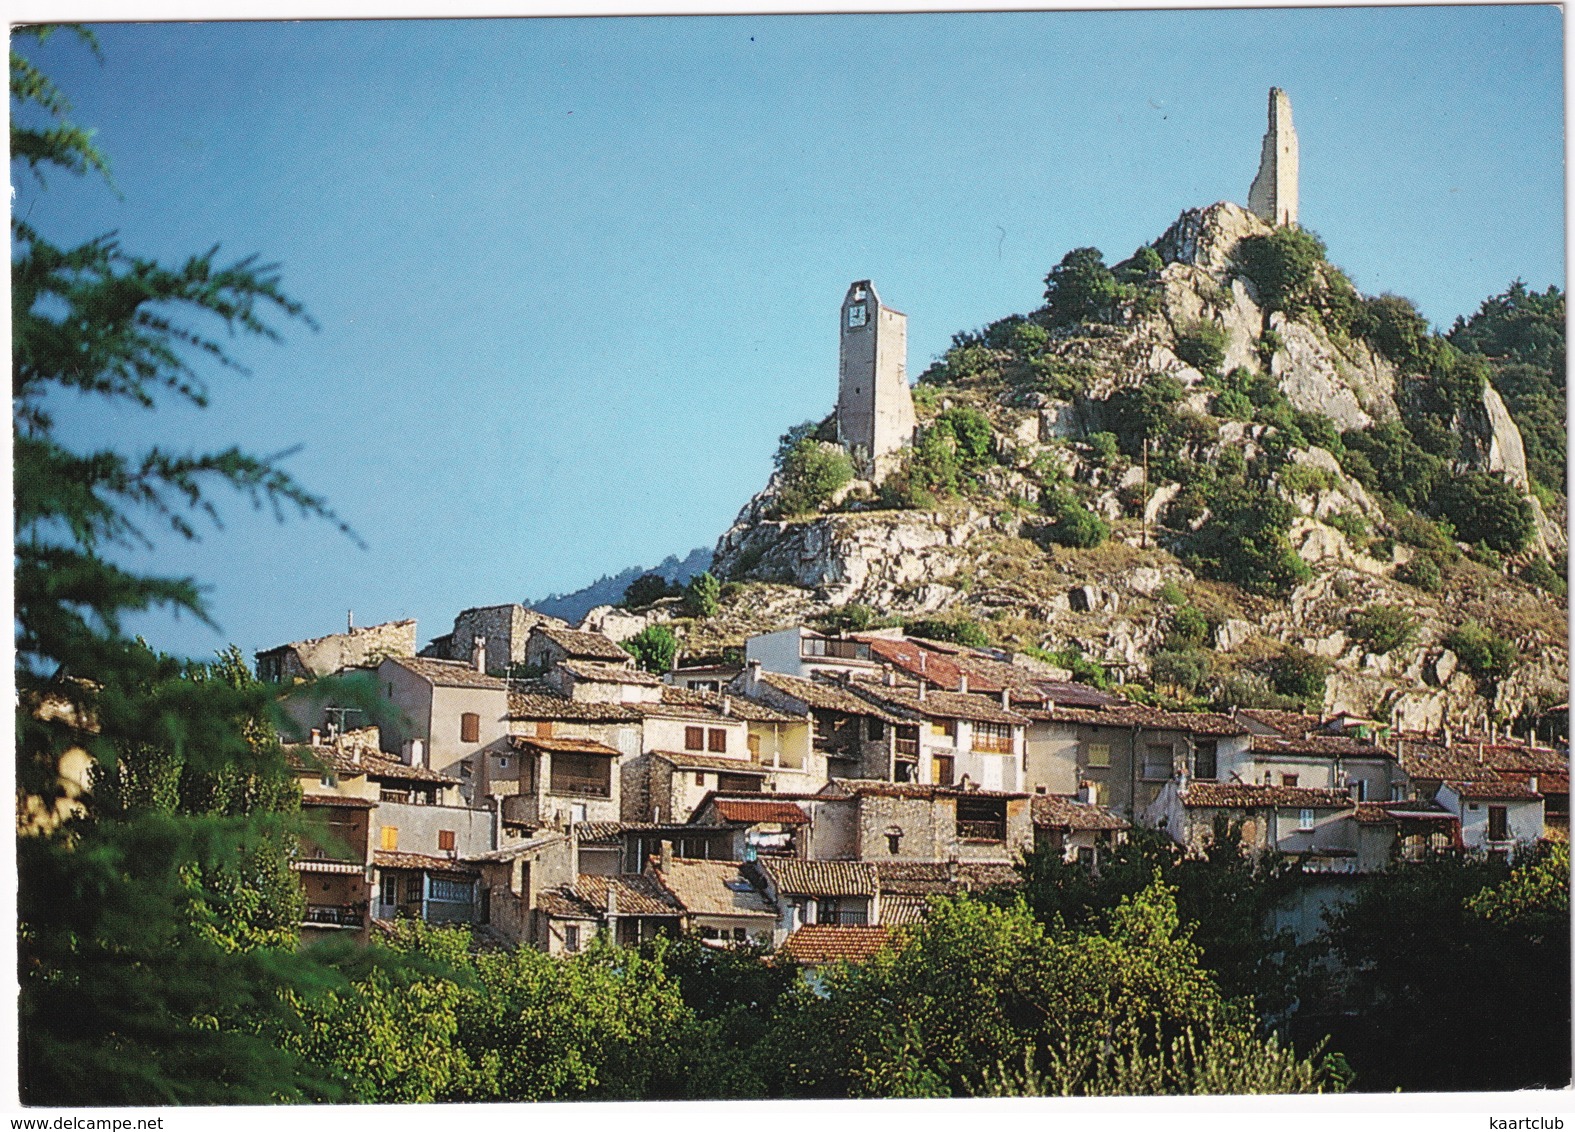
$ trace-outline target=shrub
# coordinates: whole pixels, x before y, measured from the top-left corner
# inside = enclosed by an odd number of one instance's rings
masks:
[[[1173,580],[1166,580],[1155,594],[1156,600],[1174,607],[1179,607],[1187,604],[1187,599],[1185,593],[1179,585]]]
[[[1175,352],[1179,358],[1205,374],[1217,372],[1224,361],[1229,344],[1229,333],[1224,327],[1208,319],[1199,319],[1177,329]]]
[[[1043,512],[1053,520],[1048,533],[1049,540],[1060,545],[1077,548],[1091,548],[1099,546],[1109,537],[1110,525],[1067,491],[1046,492],[1042,502]]]
[[[1323,521],[1329,526],[1345,535],[1349,542],[1354,546],[1360,547],[1366,543],[1370,532],[1368,521],[1357,511],[1341,511],[1328,516]]]
[[[779,444],[773,459],[774,466],[779,469],[784,467],[788,458],[801,442],[814,437],[820,426],[819,422],[805,421],[790,428],[779,437]]]
[[[1395,575],[1398,580],[1430,593],[1437,593],[1442,587],[1442,571],[1433,555],[1426,553],[1417,553],[1408,562],[1396,568]]]
[[[1046,316],[1052,325],[1063,326],[1085,321],[1110,322],[1114,320],[1120,303],[1134,294],[1135,289],[1129,285],[1119,283],[1104,262],[1102,253],[1095,247],[1084,247],[1071,250],[1045,278]]]
[[[1194,692],[1208,679],[1211,669],[1211,657],[1207,651],[1197,648],[1174,650],[1168,649],[1154,654],[1151,660],[1151,676],[1155,683],[1183,689],[1188,692]]]
[[[1101,431],[1090,434],[1087,439],[1096,457],[1103,463],[1108,465],[1114,462],[1119,456],[1120,452],[1118,438],[1113,432]]]
[[[1533,558],[1521,571],[1521,578],[1528,583],[1548,593],[1562,598],[1567,592],[1567,581],[1564,575],[1558,571],[1544,559],[1539,556]]]
[[[1242,483],[1219,492],[1210,502],[1210,515],[1186,543],[1183,556],[1215,578],[1235,583],[1250,592],[1281,597],[1311,576],[1311,571],[1290,544],[1287,534],[1293,511],[1283,500],[1263,493]]]
[[[776,502],[775,513],[779,518],[811,514],[823,508],[833,495],[853,479],[853,466],[848,453],[844,449],[805,438],[798,442],[786,457],[782,469],[782,486]]]
[[[939,618],[928,618],[907,623],[904,631],[909,635],[929,639],[949,642],[975,648],[987,648],[993,642],[986,630],[976,621],[964,618],[943,619]]]
[[[1367,607],[1352,614],[1349,625],[1350,636],[1362,644],[1369,652],[1381,655],[1389,653],[1408,644],[1414,639],[1417,627],[1414,616],[1403,607],[1379,604]]]
[[[1293,422],[1295,426],[1310,443],[1325,449],[1338,457],[1344,447],[1338,429],[1330,418],[1321,413],[1296,410],[1293,414]]]
[[[662,599],[681,595],[683,591],[681,587],[658,574],[648,573],[637,578],[626,587],[621,605],[627,608],[642,608],[647,607]]]
[[[1334,486],[1335,482],[1331,474],[1325,468],[1310,464],[1295,464],[1283,468],[1279,474],[1280,488],[1285,492],[1292,495],[1306,495],[1329,490]]]
[[[1183,649],[1203,645],[1209,638],[1209,624],[1204,614],[1193,605],[1182,605],[1174,614],[1167,634],[1165,648],[1173,650]]]
[[[1453,531],[1410,511],[1400,511],[1388,517],[1395,532],[1395,537],[1409,545],[1426,551],[1440,563],[1455,562],[1461,555],[1453,539]]]
[[[1367,487],[1378,490],[1409,508],[1421,507],[1431,499],[1439,482],[1446,474],[1445,462],[1418,446],[1405,424],[1391,418],[1363,430],[1351,430],[1341,435],[1347,451],[1341,459],[1344,468]],[[1353,459],[1353,453],[1358,453],[1366,459],[1360,462]]]
[[[1303,699],[1279,693],[1272,687],[1268,678],[1256,672],[1244,671],[1228,675],[1220,680],[1213,695],[1213,706],[1218,710],[1228,710],[1234,708],[1265,708],[1279,710],[1296,710],[1304,705]]]
[[[1531,506],[1517,490],[1499,478],[1479,472],[1467,472],[1460,475],[1445,478],[1436,488],[1431,504],[1437,513],[1447,517],[1463,540],[1483,544],[1502,554],[1515,554],[1528,544],[1534,529],[1534,516]]]
[[[1313,711],[1321,711],[1326,689],[1326,677],[1330,667],[1328,662],[1301,649],[1292,647],[1270,661],[1269,674],[1274,690],[1303,704]]]
[[[988,462],[991,458],[993,428],[987,416],[975,409],[967,406],[959,406],[947,410],[938,417],[932,426],[932,430],[939,438],[952,440],[957,460],[964,466],[974,466]]]
[[[1141,245],[1134,253],[1132,257],[1116,265],[1112,270],[1116,279],[1121,283],[1142,284],[1151,282],[1164,267],[1163,259],[1151,245]]]
[[[1357,330],[1381,353],[1404,371],[1423,372],[1429,368],[1436,348],[1429,325],[1409,299],[1387,293],[1376,297],[1363,299]]]
[[[1228,420],[1246,421],[1252,418],[1254,410],[1252,403],[1246,394],[1232,389],[1216,394],[1212,404],[1213,415]]]
[[[819,625],[823,630],[831,632],[859,632],[875,627],[879,617],[869,605],[854,602],[829,612],[819,619]]]
[[[1476,620],[1466,621],[1443,638],[1442,645],[1456,654],[1465,668],[1478,677],[1497,679],[1507,677],[1519,660],[1519,653],[1513,644]]]
[[[671,670],[678,647],[678,642],[671,629],[664,625],[649,625],[639,633],[622,643],[622,647],[634,657],[641,668],[654,673],[664,673]]]
[[[1258,346],[1258,354],[1261,366],[1266,370],[1271,369],[1274,356],[1284,347],[1283,338],[1277,331],[1271,329],[1263,332],[1259,339]]]
[[[683,591],[685,609],[692,616],[698,618],[708,618],[716,615],[719,609],[721,586],[717,578],[707,570],[691,578]]]
[[[1271,235],[1250,237],[1238,244],[1238,262],[1243,271],[1255,283],[1261,305],[1265,311],[1282,311],[1293,315],[1311,309],[1319,279],[1319,271],[1325,260],[1325,246],[1312,232],[1295,226],[1276,227]]]

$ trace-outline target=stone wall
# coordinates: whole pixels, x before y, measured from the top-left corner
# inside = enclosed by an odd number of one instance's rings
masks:
[[[442,658],[467,662],[471,661],[475,638],[486,638],[486,672],[500,675],[509,665],[524,662],[527,642],[531,628],[538,625],[566,629],[566,621],[536,612],[518,603],[468,609],[456,616],[453,629],[440,651]]]
[[[258,672],[260,679],[289,681],[333,674],[349,667],[372,666],[389,657],[410,657],[416,654],[416,620],[410,619],[351,629],[346,632],[296,642],[257,653]]]

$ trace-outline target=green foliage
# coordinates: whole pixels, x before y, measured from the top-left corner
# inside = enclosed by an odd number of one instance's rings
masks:
[[[862,603],[854,602],[838,608],[833,609],[819,619],[818,624],[823,630],[833,632],[860,632],[877,626],[881,619],[874,609]]]
[[[1109,675],[1102,665],[1084,656],[1075,644],[1060,650],[1048,650],[1033,646],[1022,648],[1023,653],[1071,672],[1074,680],[1102,689],[1108,689],[1111,685]]]
[[[1079,322],[1109,323],[1115,320],[1120,304],[1135,294],[1132,285],[1119,283],[1104,262],[1102,254],[1097,248],[1085,247],[1071,250],[1046,277],[1046,317],[1052,326],[1069,326]]]
[[[1280,226],[1267,236],[1254,236],[1241,241],[1236,255],[1241,269],[1256,285],[1260,304],[1265,311],[1282,311],[1294,317],[1312,310],[1319,293],[1326,250],[1321,240],[1308,230],[1294,226]]]
[[[1396,295],[1386,293],[1380,296],[1363,298],[1358,330],[1374,347],[1404,372],[1415,373],[1426,372],[1433,363],[1437,347],[1429,325],[1410,300]]]
[[[1538,294],[1516,279],[1505,292],[1487,299],[1469,320],[1459,319],[1447,337],[1459,350],[1488,358],[1492,382],[1502,395],[1525,440],[1528,467],[1538,482],[1563,490],[1565,486],[1566,420],[1565,296],[1556,286]]]
[[[1553,567],[1544,559],[1539,556],[1534,558],[1520,571],[1522,580],[1556,597],[1564,597],[1567,592],[1567,580],[1564,574]]]
[[[314,1067],[267,1042],[257,1027],[280,1014],[285,989],[308,994],[335,980],[328,953],[294,954],[299,899],[285,863],[298,827],[295,787],[273,734],[273,690],[252,681],[233,650],[208,667],[175,660],[123,635],[124,615],[162,607],[208,620],[195,580],[140,575],[109,560],[122,549],[152,546],[145,523],[194,539],[202,519],[218,519],[212,490],[229,486],[259,507],[333,517],[273,462],[232,448],[217,453],[119,452],[109,445],[125,412],[175,403],[205,405],[207,382],[198,365],[236,369],[224,341],[235,336],[279,337],[271,318],[308,320],[283,292],[275,269],[247,259],[223,265],[214,249],[173,268],[129,254],[109,235],[64,249],[17,216],[12,221],[14,599],[18,816],[53,814],[69,795],[59,756],[79,748],[95,760],[94,778],[76,816],[41,821],[17,840],[20,1089],[23,1103],[61,1107],[203,1103],[256,1104],[333,1095]],[[67,99],[25,57],[11,53],[12,155],[36,173],[49,166],[80,174],[107,168],[88,131],[66,121]],[[79,449],[57,434],[51,406],[71,400]],[[18,29],[17,39],[44,37],[42,29]]]
[[[785,457],[780,474],[780,488],[774,508],[776,517],[791,517],[812,514],[822,509],[836,492],[853,480],[854,472],[852,462],[846,451],[839,447],[808,439],[799,441]]]
[[[1215,395],[1211,406],[1214,415],[1223,419],[1242,421],[1250,420],[1254,413],[1254,407],[1248,396],[1231,388]]]
[[[685,609],[693,618],[712,618],[718,613],[720,606],[721,582],[707,570],[690,579],[683,591]]]
[[[1351,614],[1348,634],[1372,653],[1382,655],[1404,647],[1416,639],[1417,621],[1408,609],[1400,606],[1378,604],[1364,607]]]
[[[1519,662],[1519,653],[1514,644],[1474,619],[1468,619],[1445,636],[1441,643],[1456,654],[1465,668],[1478,677],[1488,679],[1501,679],[1508,676]]]
[[[988,632],[977,622],[964,617],[928,618],[907,622],[904,629],[908,635],[934,640],[945,641],[976,648],[989,647],[993,642]]]
[[[1279,482],[1282,490],[1291,495],[1308,495],[1330,490],[1335,486],[1334,478],[1327,469],[1311,464],[1295,464],[1284,467],[1279,474]]]
[[[1151,245],[1141,245],[1130,258],[1119,263],[1111,270],[1119,283],[1151,286],[1157,282],[1157,277],[1164,267],[1163,259]]]
[[[1117,434],[1123,451],[1133,458],[1141,458],[1144,440],[1162,440],[1171,434],[1177,419],[1175,407],[1187,392],[1178,379],[1168,375],[1160,375],[1135,388],[1123,390],[1111,396],[1106,403],[1107,415]]]
[[[1167,643],[1166,648],[1153,654],[1151,661],[1151,675],[1155,684],[1180,689],[1188,693],[1194,693],[1207,681],[1212,671],[1212,656],[1207,650],[1196,647],[1177,648]]]
[[[1502,554],[1516,554],[1528,544],[1534,531],[1534,514],[1529,503],[1519,492],[1501,479],[1481,472],[1467,472],[1444,479],[1433,491],[1432,509],[1450,521],[1462,540],[1481,543]]]
[[[1398,864],[1364,882],[1353,899],[1330,916],[1329,945],[1343,972],[1299,1019],[1311,1034],[1328,1030],[1359,1071],[1358,1084],[1366,1091],[1488,1091],[1568,1087],[1570,1075],[1569,925],[1567,868],[1535,855],[1517,861],[1514,874],[1507,864],[1488,858],[1442,855],[1419,862]],[[1463,1036],[1492,1034],[1491,1041],[1462,1040]]]
[[[1224,1062],[1219,1042],[1240,1043],[1249,1062],[1262,1057],[1262,1045],[1228,1004],[1200,964],[1199,950],[1182,929],[1172,890],[1156,882],[1127,898],[1087,930],[1044,928],[1019,905],[999,908],[971,899],[936,900],[926,921],[909,931],[901,946],[854,968],[827,971],[820,994],[802,989],[788,996],[774,1023],[770,1058],[786,1096],[955,1096],[1020,1091],[1081,1095],[1133,1089],[1175,1093],[1210,1076],[1204,1065]],[[1304,1085],[1316,1089],[1321,1079],[1314,1073]]]
[[[1209,623],[1204,614],[1191,604],[1181,604],[1173,614],[1166,638],[1166,648],[1178,649],[1200,646],[1206,643],[1209,637]]]
[[[1453,538],[1453,528],[1445,522],[1441,524],[1404,510],[1387,515],[1388,520],[1397,539],[1434,557],[1441,565],[1459,560],[1460,552]]]
[[[1366,487],[1383,493],[1408,508],[1422,508],[1432,497],[1436,487],[1446,474],[1444,462],[1438,457],[1422,450],[1405,425],[1397,419],[1388,419],[1377,423],[1367,429],[1347,431],[1341,435],[1346,451],[1341,457],[1342,468]]]
[[[1120,453],[1118,437],[1113,433],[1106,431],[1099,431],[1088,435],[1087,440],[1095,456],[1099,461],[1107,466],[1114,463]]]
[[[1370,531],[1366,518],[1359,512],[1352,510],[1345,510],[1326,516],[1322,522],[1345,535],[1350,543],[1359,549],[1366,544]]]
[[[1173,580],[1166,580],[1155,594],[1156,600],[1174,607],[1180,607],[1187,604],[1187,598],[1185,593],[1179,585]]]
[[[627,609],[646,608],[666,598],[683,596],[684,588],[657,573],[647,573],[637,578],[626,587],[621,604]]]
[[[1275,690],[1266,676],[1249,670],[1242,670],[1225,675],[1217,682],[1210,701],[1215,710],[1226,711],[1236,708],[1266,708],[1278,710],[1299,710],[1305,705],[1302,698],[1285,695]]]
[[[940,439],[950,441],[957,461],[963,468],[974,468],[992,461],[993,426],[984,414],[968,406],[957,406],[942,413],[933,424],[931,431]]]
[[[1211,515],[1187,541],[1182,554],[1190,564],[1217,579],[1232,582],[1253,593],[1282,596],[1311,576],[1311,571],[1290,544],[1287,534],[1294,511],[1282,500],[1242,482],[1222,482],[1210,499]]]
[[[678,648],[678,642],[671,629],[664,624],[649,625],[637,634],[621,643],[622,647],[634,657],[639,667],[647,671],[660,674],[671,670]]]
[[[1070,491],[1057,490],[1044,493],[1041,503],[1042,511],[1053,520],[1046,537],[1057,544],[1077,548],[1092,548],[1101,545],[1109,536],[1110,528],[1108,523],[1085,505]]]
[[[1188,323],[1176,329],[1176,354],[1182,360],[1205,374],[1216,372],[1223,363],[1229,344],[1229,334],[1223,326],[1205,318]]]
[[[1321,712],[1326,690],[1326,678],[1331,666],[1328,661],[1292,646],[1274,658],[1269,664],[1269,676],[1275,692],[1295,700],[1313,712]]]
[[[1435,557],[1428,553],[1417,553],[1408,562],[1396,568],[1395,576],[1399,580],[1429,593],[1437,593],[1442,587],[1443,581],[1442,572]]]
[[[805,421],[790,428],[780,436],[778,447],[773,458],[774,467],[781,469],[785,466],[788,459],[798,445],[807,439],[813,439],[820,427],[820,422]]]

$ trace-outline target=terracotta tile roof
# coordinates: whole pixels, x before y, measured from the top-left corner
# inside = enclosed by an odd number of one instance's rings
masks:
[[[1532,778],[1536,778],[1536,792],[1545,795],[1567,795],[1569,791],[1569,774],[1565,772],[1542,772],[1518,771],[1500,771],[1499,776],[1503,781],[1521,783],[1530,788]]]
[[[1502,780],[1446,780],[1443,784],[1451,789],[1462,798],[1471,800],[1518,801],[1533,801],[1543,798],[1540,793],[1532,791],[1527,784]]]
[[[568,672],[578,680],[593,683],[606,683],[651,686],[662,686],[662,681],[657,675],[641,670],[592,661],[567,660],[560,663],[558,667]]]
[[[1054,722],[1086,724],[1111,727],[1139,727],[1150,730],[1167,730],[1216,737],[1230,737],[1250,734],[1249,729],[1229,716],[1216,713],[1169,712],[1158,708],[1131,704],[1089,709],[1058,706],[1052,710],[1028,709],[1026,713],[1033,719]]]
[[[1023,882],[1015,867],[1009,864],[982,862],[941,862],[879,861],[874,863],[877,873],[884,907],[888,895],[926,897],[934,895],[953,895],[962,891],[976,891],[999,887],[1017,887]]]
[[[875,796],[932,800],[938,797],[975,797],[1017,799],[1029,797],[1026,793],[965,789],[959,787],[914,783],[900,783],[870,779],[832,779],[827,787],[834,787],[837,793],[859,796]],[[825,793],[835,796],[829,788]]]
[[[365,769],[352,753],[337,746],[302,744],[286,744],[281,747],[287,765],[299,775],[309,774],[318,775],[327,770],[331,770],[340,777],[358,777],[366,773]]]
[[[507,686],[503,679],[478,672],[468,663],[421,657],[388,657],[385,661],[402,667],[436,686],[472,688],[494,690],[505,690]]]
[[[662,691],[662,706],[683,709],[691,709],[705,715],[718,718],[743,720],[747,722],[784,723],[800,721],[800,717],[790,715],[739,695],[717,693],[668,685]],[[638,705],[644,709],[652,705]]]
[[[577,823],[574,827],[580,845],[594,845],[621,846],[624,823],[617,821],[586,821]]]
[[[805,704],[807,708],[835,711],[853,715],[873,716],[889,723],[900,722],[899,718],[875,704],[850,692],[840,681],[801,678],[783,674],[762,671],[759,675],[759,681]]]
[[[1033,823],[1044,828],[1078,831],[1116,831],[1130,829],[1131,823],[1103,806],[1080,802],[1074,797],[1053,794],[1037,795],[1032,796],[1031,809]]]
[[[755,865],[770,881],[780,895],[807,896],[874,896],[878,890],[878,875],[873,864],[866,862],[842,861],[815,861],[781,858],[759,858]]]
[[[767,822],[796,825],[807,825],[811,820],[798,805],[785,801],[752,801],[725,799],[719,799],[714,802],[715,813],[724,821],[752,824]]]
[[[451,785],[460,785],[461,779],[423,767],[411,766],[381,755],[364,754],[361,761],[363,769],[372,779],[409,781]]]
[[[800,927],[788,935],[778,951],[778,955],[799,965],[816,966],[840,962],[856,963],[865,962],[891,943],[893,934],[889,926],[864,926],[821,924],[809,924]]]
[[[581,873],[572,884],[558,886],[553,892],[556,898],[554,902],[560,910],[549,914],[578,918],[604,919],[607,908],[609,890],[614,894],[616,915],[677,918],[683,910],[676,898],[652,878],[640,875],[609,876]]]
[[[512,720],[547,720],[569,722],[636,722],[642,717],[625,705],[578,701],[533,684],[529,690],[511,692],[509,696],[508,718]]]
[[[1458,738],[1448,745],[1435,737],[1404,733],[1396,736],[1397,758],[1402,768],[1414,779],[1442,780],[1452,778],[1464,780],[1484,780],[1498,777],[1502,771],[1569,774],[1568,758],[1548,748]]]
[[[1257,708],[1240,708],[1236,714],[1275,730],[1283,736],[1298,739],[1310,733],[1316,732],[1323,723],[1319,716],[1308,713]]]
[[[1364,824],[1396,824],[1402,821],[1432,821],[1450,823],[1456,820],[1454,816],[1435,803],[1418,800],[1403,800],[1386,802],[1360,803],[1356,805],[1355,817],[1358,822]]]
[[[661,866],[652,866],[651,873],[658,882],[677,899],[687,913],[694,915],[741,917],[757,917],[775,921],[777,910],[755,887],[743,872],[741,863],[674,858]]]
[[[1083,684],[1043,676],[1028,668],[962,646],[924,640],[869,637],[858,639],[867,640],[873,655],[915,678],[923,678],[947,691],[960,691],[962,676],[967,675],[970,692],[997,696],[1004,689],[1012,689],[1013,698],[1042,703],[1045,699],[1076,706],[1092,706],[1125,702],[1120,698]]]
[[[734,759],[718,756],[684,752],[652,751],[652,755],[670,763],[677,769],[711,771],[745,774],[764,776],[767,772],[761,766],[745,759]]]
[[[880,909],[880,918],[883,925],[892,927],[917,925],[927,917],[929,897],[922,895],[914,895],[883,892]]]
[[[531,750],[552,753],[585,754],[616,758],[621,757],[622,753],[618,749],[593,740],[573,738],[536,738],[524,736],[510,736],[510,746],[517,750]]]
[[[863,699],[874,703],[905,719],[954,719],[1010,725],[1025,725],[1031,721],[1027,716],[1001,708],[999,702],[986,696],[928,689],[921,700],[917,687],[904,685],[890,686],[879,682],[860,680],[844,686]]]
[[[395,851],[378,850],[373,853],[373,865],[385,869],[418,870],[468,877],[480,876],[476,869],[449,858]]]
[[[1315,808],[1348,808],[1355,806],[1348,792],[1318,788],[1259,785],[1246,783],[1215,783],[1194,781],[1180,794],[1183,805],[1189,807],[1257,808],[1264,807]]]
[[[302,794],[302,806],[320,806],[342,808],[371,809],[377,807],[377,802],[373,800],[342,795],[314,794]]]
[[[1311,755],[1317,757],[1366,758],[1389,758],[1389,753],[1371,743],[1352,736],[1318,735],[1284,737],[1256,735],[1251,739],[1251,750],[1261,754]]]
[[[618,663],[633,663],[633,656],[604,634],[538,625],[534,630],[562,648],[570,659],[589,660],[603,660]]]

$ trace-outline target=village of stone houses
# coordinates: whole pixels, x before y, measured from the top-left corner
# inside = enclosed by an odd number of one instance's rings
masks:
[[[772,1050],[774,1096],[1561,1088],[1569,1085],[1568,730],[1563,450],[1553,470],[1499,369],[1518,347],[1513,330],[1557,302],[1556,376],[1563,396],[1563,296],[1513,287],[1441,337],[1402,299],[1361,297],[1298,223],[1298,150],[1288,95],[1272,90],[1259,170],[1245,201],[1185,211],[1155,242],[1109,268],[1094,248],[1073,251],[1049,274],[1045,307],[967,334],[910,384],[904,316],[866,279],[827,304],[841,343],[834,412],[784,435],[775,475],[718,541],[707,568],[676,579],[648,575],[571,622],[514,602],[465,608],[425,640],[413,620],[357,626],[257,652],[256,676],[286,692],[286,754],[315,828],[290,864],[304,897],[301,940],[389,944],[457,929],[471,954],[541,952],[560,965],[678,945],[771,975],[836,1054]],[[1075,1071],[1047,1045],[1032,1063],[971,1062],[992,1012],[1095,1011],[1088,998],[1037,1000],[1014,950],[1057,940],[1117,972],[1128,955],[1196,945],[1227,996],[1251,991],[1264,1040],[1207,1071],[1178,1052],[1148,1079],[1093,1059]],[[1161,1023],[1163,992],[1132,988],[1135,1035]],[[1500,996],[1505,1034],[1467,1033],[1485,995]],[[902,998],[922,960],[934,1001]],[[975,960],[1002,982],[965,994]],[[1245,945],[1233,954],[1222,925],[1241,923]]]

